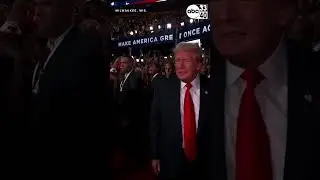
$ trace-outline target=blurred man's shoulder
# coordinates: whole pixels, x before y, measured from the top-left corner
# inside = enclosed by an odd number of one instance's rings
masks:
[[[159,74],[160,75],[155,76],[153,80],[154,81],[160,81],[164,79],[165,77]]]
[[[134,70],[129,74],[137,78],[142,78],[143,75],[141,71],[136,71]]]
[[[83,31],[77,26],[73,26],[69,33],[74,37],[74,40],[79,44],[75,44],[75,45],[79,46],[84,46],[88,48],[93,47],[101,46],[102,47],[104,38],[103,40],[102,36],[97,32],[93,32]]]
[[[174,86],[175,85],[178,83],[180,83],[180,80],[175,76],[168,77],[168,78],[164,76],[158,76],[157,79],[155,79],[158,85],[165,88]]]

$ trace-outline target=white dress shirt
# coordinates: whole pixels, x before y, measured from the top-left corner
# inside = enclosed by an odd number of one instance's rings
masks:
[[[196,127],[198,128],[199,113],[200,107],[200,79],[199,74],[191,83],[192,86],[190,90],[191,95],[194,106],[195,113]],[[183,131],[184,127],[184,101],[186,90],[187,90],[186,83],[181,81],[180,98],[180,104],[181,122],[182,127],[183,143],[184,141],[184,135]],[[183,145],[184,147],[184,144]]]
[[[270,142],[273,171],[273,180],[283,180],[286,147],[287,113],[287,83],[286,50],[285,43],[281,42],[273,54],[273,55],[268,58],[265,63],[258,67],[258,69],[266,78],[255,88],[255,94],[259,103],[269,136]],[[235,156],[237,121],[238,113],[242,94],[246,86],[246,82],[240,77],[244,70],[227,62],[227,86],[225,98],[225,133],[226,137],[225,141],[227,169],[228,180],[235,180],[235,171],[236,165],[235,161],[236,157]]]
[[[39,71],[41,72],[45,69],[51,58],[67,34],[72,28],[74,26],[71,26],[62,34],[58,37],[54,39],[49,39],[47,42],[47,46],[50,50],[50,53],[47,58],[41,70]],[[38,91],[39,86],[39,82],[40,78],[36,81],[36,76],[39,70],[40,66],[39,62],[38,62],[35,67],[34,74],[33,72],[32,84],[33,90],[32,88],[33,93],[37,93]]]

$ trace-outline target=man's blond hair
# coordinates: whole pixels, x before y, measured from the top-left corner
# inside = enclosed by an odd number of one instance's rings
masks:
[[[197,58],[197,59],[201,60],[203,59],[202,57],[202,53],[203,55],[201,47],[198,45],[200,44],[194,43],[181,42],[177,44],[173,50],[174,54],[176,54],[178,52],[194,52]]]

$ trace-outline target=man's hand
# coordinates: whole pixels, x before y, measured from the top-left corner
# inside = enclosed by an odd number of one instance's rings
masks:
[[[160,171],[160,161],[158,160],[152,160],[152,166],[153,172],[157,175],[159,175]]]

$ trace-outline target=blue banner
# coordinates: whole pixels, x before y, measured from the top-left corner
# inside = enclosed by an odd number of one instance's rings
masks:
[[[177,36],[177,42],[188,41],[189,41],[197,39],[202,39],[207,37],[210,36],[211,31],[211,27],[210,22],[204,22],[206,23],[202,23],[196,24],[192,26],[187,27],[179,30]]]
[[[166,32],[159,33],[147,36],[140,36],[124,39],[113,41],[113,47],[116,48],[137,47],[144,47],[152,45],[180,42],[185,41],[189,41],[197,39],[203,39],[211,36],[211,26],[209,21],[206,22],[201,23],[190,25],[192,26],[185,27],[177,31],[176,30],[176,29],[167,30]]]
[[[171,30],[164,33],[160,33],[148,36],[134,37],[135,38],[125,39],[116,41],[112,41],[114,42],[114,46],[118,48],[129,47],[140,47],[154,45],[159,44],[170,43],[174,43],[175,41],[175,34],[174,30]]]

